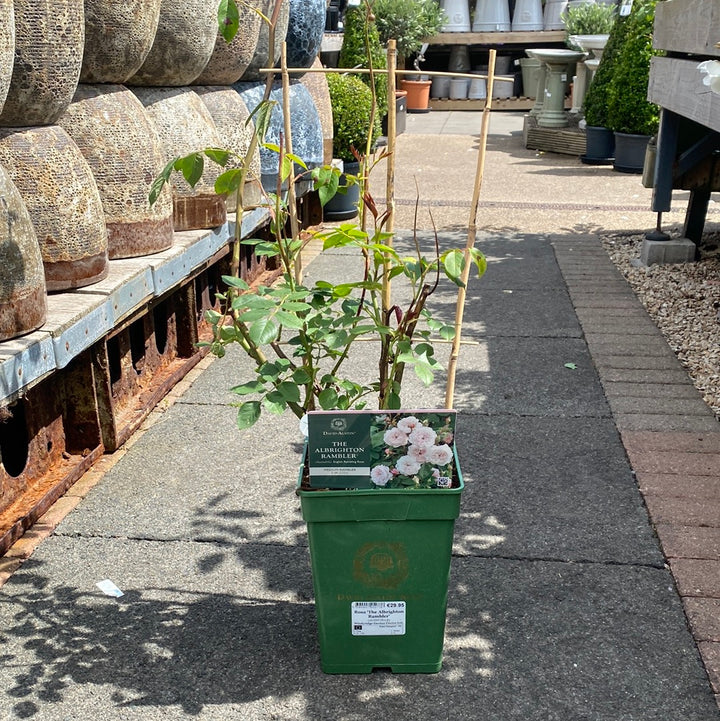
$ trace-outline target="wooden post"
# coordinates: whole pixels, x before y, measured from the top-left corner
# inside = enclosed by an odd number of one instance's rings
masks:
[[[292,133],[291,129],[290,92],[289,76],[287,66],[287,44],[283,41],[281,52],[281,72],[283,96],[284,144],[286,154],[292,154]],[[299,226],[297,212],[294,172],[294,163],[291,163],[291,169],[288,179],[288,209],[292,239],[299,239]],[[302,280],[302,250],[297,255],[294,265],[294,274],[295,280],[299,285]]]
[[[396,80],[395,69],[397,58],[396,40],[390,38],[388,42],[387,57],[387,66],[388,70],[387,79],[388,112],[387,129],[387,162],[386,201],[388,214],[385,227],[388,233],[394,232],[395,209],[396,127]],[[382,307],[386,313],[391,305],[391,286],[388,274],[388,264],[386,263],[383,278]],[[392,237],[385,242],[392,246]]]
[[[464,265],[461,278],[465,286],[458,289],[455,324],[455,334],[453,340],[451,354],[448,366],[448,376],[446,388],[445,408],[453,408],[456,371],[460,348],[464,308],[471,264],[470,251],[475,246],[476,232],[477,208],[484,172],[487,141],[492,103],[496,54],[495,49],[490,49],[487,82],[486,102],[484,108],[482,117],[480,141],[468,229],[468,233],[464,257]]]

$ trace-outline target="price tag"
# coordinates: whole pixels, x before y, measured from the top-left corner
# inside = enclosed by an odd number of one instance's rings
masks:
[[[619,16],[624,17],[630,15],[632,8],[633,4],[633,0],[622,0],[622,2],[619,11]]]
[[[351,602],[351,628],[353,636],[379,636],[404,635],[406,623],[406,601],[373,601],[369,602]]]

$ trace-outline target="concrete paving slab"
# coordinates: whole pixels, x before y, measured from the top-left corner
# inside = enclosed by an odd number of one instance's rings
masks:
[[[444,667],[437,675],[393,675],[327,676],[320,671],[306,550],[289,547],[253,549],[273,575],[257,571],[213,544],[57,538],[49,540],[3,589],[0,606],[4,661],[0,669],[0,716],[9,719],[33,718],[37,721],[99,717],[113,721],[152,721],[156,719],[326,721],[337,719],[411,718],[415,721],[477,718],[478,708],[489,721],[630,719],[640,721],[681,718],[687,721],[717,720],[717,709],[666,569],[598,564],[565,564],[486,559],[453,560]],[[103,596],[94,583],[110,577],[126,594],[118,599]],[[223,557],[207,563],[213,548]]]
[[[576,338],[533,338],[492,336],[487,339],[486,355],[465,353],[456,378],[456,408],[490,414],[510,414],[519,416],[608,417],[610,412],[598,381],[596,372],[584,341]],[[565,364],[574,364],[574,369]]]
[[[460,553],[474,555],[487,555],[517,558],[550,558],[577,561],[589,560],[607,562],[651,564],[661,566],[663,562],[640,495],[635,484],[617,433],[612,423],[606,419],[576,418],[569,419],[528,417],[472,416],[461,414],[458,420],[458,445],[467,485],[456,535]]]

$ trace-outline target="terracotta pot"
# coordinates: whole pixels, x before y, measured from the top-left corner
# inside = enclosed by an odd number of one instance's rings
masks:
[[[0,129],[0,161],[19,190],[36,231],[42,255],[47,291],[55,291],[81,287],[101,280],[109,273],[107,235],[101,199],[91,170],[77,146],[62,128],[54,125],[16,129]]]
[[[172,194],[169,188],[163,190],[155,204],[150,208],[148,197],[152,180],[160,174],[165,164],[160,140],[142,105],[132,92],[122,85],[79,85],[72,103],[58,122],[75,141],[92,170],[102,201],[108,233],[108,252],[111,259],[140,256],[160,252],[173,244],[173,213]]]
[[[407,93],[407,112],[412,113],[423,113],[429,111],[429,100],[431,80],[407,80],[403,79],[401,82],[401,89]]]
[[[4,201],[0,206],[0,342],[33,331],[44,323],[47,309],[46,290],[42,258],[36,234],[26,207],[19,192],[4,170],[0,166],[0,196]]]
[[[157,131],[166,163],[176,158],[211,147],[222,147],[222,143],[210,113],[198,95],[189,88],[133,88],[134,93],[145,107],[148,117]],[[226,221],[226,202],[224,196],[218,196],[214,190],[214,183],[222,169],[209,160],[205,162],[203,175],[193,189],[179,173],[173,173],[170,180],[173,193],[174,217],[175,231],[218,227]]]
[[[231,160],[222,171],[241,166],[241,159],[245,157],[253,136],[253,126],[247,124],[250,114],[240,95],[232,88],[220,86],[195,87],[195,90],[206,107],[214,122],[223,148],[230,150],[238,157]],[[244,207],[257,204],[261,201],[261,164],[259,148],[255,150],[243,192]],[[236,211],[236,196],[232,194],[226,198],[228,212]]]
[[[162,0],[157,29],[152,47],[140,69],[126,81],[128,85],[145,86],[184,86],[190,84],[203,72],[213,53],[218,30],[217,9],[218,3],[205,0],[186,0],[181,3],[170,0]]]
[[[84,27],[83,0],[14,0],[15,28],[15,50],[12,77],[0,120],[1,126],[31,126],[54,124],[71,101],[79,80],[84,46]]]
[[[252,60],[256,50],[263,20],[254,9],[238,3],[238,9],[240,16],[238,32],[233,40],[229,43],[218,33],[210,60],[200,75],[192,83],[199,85],[230,85],[239,80]]]
[[[161,0],[123,0],[123,2],[107,2],[107,0],[85,0],[85,45],[80,80],[84,83],[124,83],[141,67],[152,47],[159,21]]]

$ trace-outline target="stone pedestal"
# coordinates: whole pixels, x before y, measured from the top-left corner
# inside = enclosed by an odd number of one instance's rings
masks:
[[[655,264],[666,264],[694,262],[696,257],[696,244],[687,238],[678,238],[667,240],[650,240],[646,238],[643,242],[641,249],[640,264],[647,266]]]

